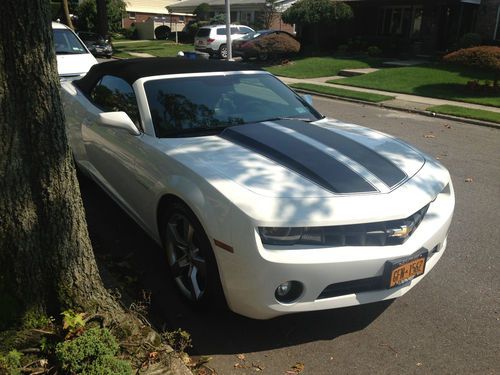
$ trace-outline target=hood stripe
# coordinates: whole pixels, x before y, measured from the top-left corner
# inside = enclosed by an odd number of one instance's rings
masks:
[[[250,124],[226,128],[219,136],[227,140],[265,156],[307,178],[328,190],[337,193],[373,192],[378,191],[360,175],[329,154],[295,137],[264,124]]]
[[[363,166],[334,149],[323,144],[323,143],[297,132],[290,128],[281,126],[281,125],[269,122],[262,123],[268,125],[281,132],[286,133],[326,153],[345,165],[353,171],[363,177],[363,178],[380,192],[385,193],[389,192],[390,188],[382,181]]]
[[[340,134],[333,129],[329,129],[319,126],[311,126],[311,124],[298,121],[286,120],[282,120],[277,123],[284,127],[289,128],[303,135],[311,138],[321,143],[325,146],[336,150],[350,159],[358,163],[377,177],[391,189],[407,178],[407,174],[389,160],[371,149],[345,136]]]

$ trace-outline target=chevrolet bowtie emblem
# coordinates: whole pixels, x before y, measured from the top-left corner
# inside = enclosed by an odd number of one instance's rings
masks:
[[[399,238],[406,237],[409,235],[410,231],[410,227],[406,226],[408,225],[403,225],[398,228],[390,229],[389,230],[389,237],[397,237]]]

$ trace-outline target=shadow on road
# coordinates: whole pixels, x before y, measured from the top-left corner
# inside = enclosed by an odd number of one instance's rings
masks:
[[[109,269],[118,283],[123,295],[122,302],[128,306],[132,300],[140,298],[142,289],[151,293],[150,320],[159,331],[181,328],[189,332],[193,340],[193,354],[232,354],[265,350],[296,345],[318,340],[330,340],[347,333],[362,330],[377,318],[390,305],[392,301],[341,309],[288,315],[265,321],[252,320],[227,311],[196,311],[184,302],[170,281],[166,265],[159,246],[131,219],[94,183],[84,178],[80,178],[80,185],[90,234],[100,269]],[[104,278],[107,287],[117,288],[116,283],[111,284]]]

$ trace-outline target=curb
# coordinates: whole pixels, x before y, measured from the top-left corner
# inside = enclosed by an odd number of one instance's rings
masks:
[[[424,116],[438,118],[453,121],[458,121],[471,124],[480,126],[493,128],[500,129],[500,124],[490,122],[455,116],[443,114],[436,113],[428,111],[409,108],[404,108],[387,104],[380,102],[379,103],[371,102],[355,99],[332,95],[314,92],[309,90],[301,89],[290,87],[294,91],[327,98],[351,102],[356,104],[360,104],[383,108],[400,111],[402,112],[419,114]]]

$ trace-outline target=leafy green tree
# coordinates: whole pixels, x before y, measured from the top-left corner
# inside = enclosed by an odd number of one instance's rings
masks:
[[[349,20],[353,18],[353,12],[350,6],[340,1],[332,0],[299,0],[282,14],[283,21],[290,24],[298,24],[302,26],[307,26],[313,29],[315,46],[319,46],[319,42],[321,30],[326,30],[335,26],[342,22]]]
[[[78,23],[78,29],[83,30],[96,31],[98,24],[96,0],[84,0],[77,9]],[[123,15],[125,11],[126,3],[122,0],[106,0],[106,6],[109,28],[110,31],[119,31],[121,28],[121,23]]]
[[[197,17],[198,22],[199,21],[208,21],[209,19],[209,13],[211,12],[211,8],[209,4],[207,3],[201,3],[195,8],[194,13]]]

